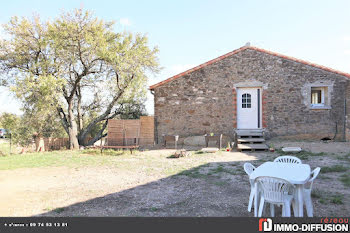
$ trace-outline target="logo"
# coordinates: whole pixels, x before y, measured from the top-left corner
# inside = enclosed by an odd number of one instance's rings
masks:
[[[272,220],[269,218],[263,218],[259,219],[259,231],[272,231],[272,225],[273,227]]]
[[[270,231],[279,232],[300,232],[298,231],[307,232],[321,231],[324,232],[349,232],[348,218],[336,218],[332,219],[324,218],[326,219],[321,219],[321,223],[306,223],[293,221],[288,223],[273,223],[271,218],[261,218],[257,221],[259,222],[258,230],[261,232],[272,232]]]

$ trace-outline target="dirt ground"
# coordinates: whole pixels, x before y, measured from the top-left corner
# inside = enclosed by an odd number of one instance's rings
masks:
[[[225,152],[221,151],[214,154],[194,154],[188,157],[176,159],[168,158],[175,151],[170,149],[142,151],[135,155],[115,157],[110,165],[96,166],[22,168],[0,171],[0,216],[254,216],[247,209],[250,186],[242,167],[245,162],[251,162],[257,166],[278,156],[278,153],[263,152],[255,153]],[[316,179],[314,186],[315,194],[313,198],[315,216],[348,216],[350,212],[350,189],[343,184],[338,178],[344,173],[334,172],[322,174],[322,169],[320,177]],[[309,156],[302,162],[310,164],[311,168],[337,165],[341,164],[349,168],[348,154],[350,150],[350,143],[303,143],[303,147],[313,152],[327,152],[321,156]],[[276,142],[272,142],[276,148],[283,146],[300,146],[299,142]]]

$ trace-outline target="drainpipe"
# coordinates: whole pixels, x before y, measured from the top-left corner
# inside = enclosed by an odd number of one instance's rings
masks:
[[[158,144],[158,135],[157,131],[158,133],[157,126],[157,121],[155,115],[155,105],[154,107],[154,133],[155,141],[154,143]],[[150,89],[150,93],[154,96],[155,99],[154,93],[155,95],[154,89]]]

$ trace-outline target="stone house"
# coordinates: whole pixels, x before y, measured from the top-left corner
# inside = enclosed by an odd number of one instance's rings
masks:
[[[153,85],[149,88],[154,95],[155,119],[155,136],[160,144],[162,134],[177,135],[184,137],[209,133],[222,133],[232,138],[236,129],[260,129],[265,131],[268,138],[275,137],[299,139],[320,139],[326,137],[338,140],[348,140],[350,136],[350,74],[259,48],[247,45]]]

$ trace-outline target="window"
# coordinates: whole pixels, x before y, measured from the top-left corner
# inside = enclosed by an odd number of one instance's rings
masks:
[[[320,90],[312,90],[311,93],[311,104],[322,104],[322,91]]]
[[[308,108],[306,109],[319,110],[327,110],[332,109],[332,104],[331,103],[332,99],[333,87],[333,82],[331,81],[322,80],[320,81],[316,81],[312,83],[305,83],[305,85],[301,87],[302,97],[303,95],[302,103]]]
[[[242,108],[251,108],[251,95],[246,93],[242,95]]]
[[[314,107],[321,107],[325,106],[325,98],[327,91],[326,92],[327,87],[311,87],[311,106]]]

